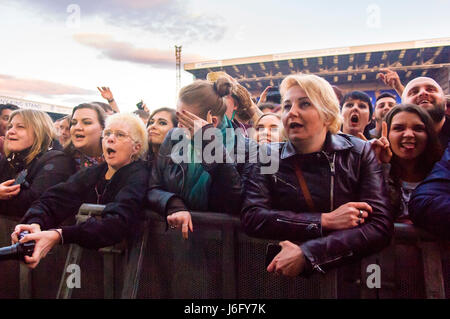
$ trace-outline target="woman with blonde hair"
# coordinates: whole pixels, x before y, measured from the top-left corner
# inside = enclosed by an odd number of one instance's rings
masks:
[[[12,236],[13,241],[17,242],[17,235],[26,229],[32,233],[22,238],[23,243],[34,239],[36,243],[33,256],[24,258],[30,268],[34,268],[56,243],[66,244],[75,243],[86,248],[95,249],[112,245],[133,234],[142,216],[143,207],[148,179],[148,171],[143,159],[148,148],[148,141],[145,126],[141,119],[136,115],[121,113],[108,116],[103,133],[102,146],[105,163],[98,164],[79,171],[66,181],[51,188],[36,201],[27,212],[23,220],[23,224],[17,226]],[[105,205],[100,221],[93,217],[80,224],[67,226],[60,226],[63,221],[76,214],[83,203],[91,203]]]
[[[41,111],[30,109],[19,109],[10,114],[5,138],[4,149],[6,157],[0,160],[0,214],[5,215],[22,217],[31,204],[48,188],[65,180],[75,171],[72,160],[60,151],[52,149],[52,141],[54,137],[53,124],[49,116]]]
[[[251,236],[283,240],[281,252],[270,263],[267,270],[286,275],[310,274],[313,270],[323,272],[346,261],[376,252],[389,243],[393,227],[382,170],[369,143],[349,135],[338,133],[341,123],[339,111],[339,103],[331,86],[326,80],[314,75],[290,75],[282,81],[280,89],[282,97],[282,120],[288,142],[276,144],[279,149],[279,170],[275,174],[265,175],[261,173],[262,163],[248,164],[244,178],[244,202],[242,210],[242,221],[245,231]],[[304,242],[299,246],[290,241]]]

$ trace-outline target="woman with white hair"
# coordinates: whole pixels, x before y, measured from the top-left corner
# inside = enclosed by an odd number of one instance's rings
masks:
[[[248,164],[244,181],[244,202],[242,210],[242,221],[245,231],[252,236],[280,240],[284,240],[281,251],[270,263],[267,270],[290,276],[310,273],[314,270],[323,272],[346,261],[373,253],[388,245],[393,229],[392,217],[389,211],[388,198],[381,167],[369,143],[349,135],[338,133],[341,123],[339,112],[339,103],[331,86],[326,80],[314,75],[290,75],[281,82],[282,108],[282,120],[288,142],[275,144],[279,149],[279,170],[275,174],[265,175],[261,173],[262,163]],[[303,242],[300,246],[289,241]]]
[[[0,214],[20,220],[34,201],[50,187],[66,180],[75,170],[72,159],[60,151],[52,148],[52,142],[54,138],[53,124],[49,115],[42,111],[30,109],[19,109],[12,112],[8,122],[4,145],[5,157],[0,160]]]
[[[107,118],[102,135],[102,146],[105,163],[94,166],[81,170],[69,178],[67,182],[57,185],[46,192],[38,201],[33,204],[24,217],[22,225],[17,225],[11,239],[16,242],[19,233],[25,230],[32,232],[23,238],[20,242],[36,241],[33,257],[25,257],[25,261],[30,268],[36,267],[39,262],[57,243],[66,244],[74,243],[87,248],[96,249],[117,243],[132,233],[140,219],[145,196],[148,179],[148,172],[145,164],[142,160],[148,148],[148,141],[146,129],[141,119],[132,114],[118,113]],[[60,226],[62,222],[71,216],[75,216],[79,208],[84,203],[90,203],[106,205],[100,221],[92,217],[85,222],[76,225]]]

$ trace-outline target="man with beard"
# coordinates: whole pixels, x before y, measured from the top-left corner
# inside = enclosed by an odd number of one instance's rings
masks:
[[[435,125],[435,129],[438,135],[441,144],[445,149],[450,139],[450,116],[445,114],[446,108],[446,99],[443,91],[439,84],[434,80],[428,77],[419,77],[410,81],[405,88],[402,95],[402,103],[411,104],[415,104],[425,109],[434,121]]]
[[[390,109],[396,105],[396,98],[391,94],[386,92],[381,94],[377,97],[374,113],[372,118],[375,122],[375,127],[369,133],[371,138],[381,138],[382,122],[385,116],[390,110]]]

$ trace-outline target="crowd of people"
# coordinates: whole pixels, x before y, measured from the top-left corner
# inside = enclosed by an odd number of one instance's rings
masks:
[[[280,241],[281,250],[267,267],[269,272],[292,276],[322,272],[381,250],[390,243],[395,222],[414,224],[444,239],[450,239],[450,115],[446,114],[448,101],[443,90],[435,80],[425,77],[415,78],[403,87],[395,71],[383,70],[379,77],[402,97],[399,105],[391,93],[378,94],[373,107],[370,97],[363,91],[343,92],[318,76],[310,74],[288,75],[278,88],[268,87],[257,101],[234,79],[222,72],[209,73],[206,80],[197,80],[181,89],[176,108],[160,108],[151,112],[141,100],[134,114],[121,112],[109,87],[97,88],[107,103],[93,102],[78,104],[70,114],[53,122],[45,112],[5,104],[0,106],[0,214],[16,220],[17,225],[10,235],[14,243],[19,241],[19,232],[30,231],[20,242],[35,240],[34,255],[25,257],[26,264],[33,269],[55,245],[72,243],[95,249],[115,244],[129,237],[143,219],[145,209],[154,210],[166,220],[168,229],[178,230],[186,240],[194,229],[191,211],[210,211],[240,216],[243,228],[248,235]],[[106,205],[101,218],[92,217],[80,224],[69,223],[83,202]],[[276,171],[266,170],[276,162]]]

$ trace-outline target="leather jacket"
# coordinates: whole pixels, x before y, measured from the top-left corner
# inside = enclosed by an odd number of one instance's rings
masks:
[[[389,244],[393,231],[393,218],[381,166],[378,162],[370,144],[352,136],[340,133],[336,134],[328,133],[322,152],[307,154],[298,154],[290,142],[274,144],[270,147],[279,147],[280,160],[278,172],[269,176],[260,173],[261,163],[246,165],[244,183],[244,200],[241,216],[243,227],[248,235],[270,239],[303,242],[300,246],[306,260],[305,276],[315,270],[322,272],[338,265],[349,259],[354,259],[377,252]],[[331,212],[347,202],[368,202],[373,211],[362,225],[350,229],[331,231],[323,230],[321,224],[321,214]],[[300,187],[295,171],[296,161],[300,166],[316,211],[310,211]]]
[[[180,136],[180,128],[175,128],[167,133],[166,137],[154,159],[149,182],[149,187],[147,195],[148,206],[164,217],[175,211],[170,212],[169,206],[174,198],[182,201],[181,206],[178,210],[188,210],[192,209],[187,200],[180,195],[181,189],[185,181],[188,166],[187,162],[175,163],[171,156],[175,145],[179,142],[176,140],[172,140],[171,135]],[[209,191],[208,206],[208,211],[220,212],[232,214],[239,214],[241,206],[242,196],[242,185],[240,176],[237,165],[230,159],[226,159],[227,153],[225,149],[223,152],[224,158],[222,163],[206,163],[203,158],[201,164],[206,172],[211,176],[212,183]],[[213,125],[206,125],[201,129],[204,131]],[[209,141],[203,141],[202,149],[206,146]]]

